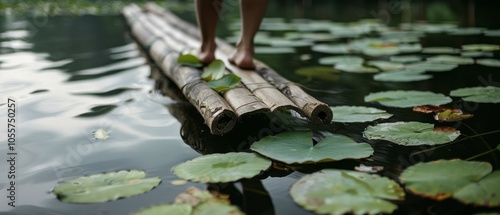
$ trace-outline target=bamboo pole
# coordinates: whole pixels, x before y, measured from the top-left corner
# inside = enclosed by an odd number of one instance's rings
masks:
[[[123,14],[129,23],[131,23],[131,29],[132,33],[138,42],[148,49],[150,47],[156,47],[149,49],[150,54],[154,54],[154,58],[156,62],[165,73],[169,77],[175,82],[189,102],[195,106],[204,119],[212,134],[221,135],[230,131],[236,123],[237,117],[233,110],[221,96],[210,88],[200,77],[200,71],[193,68],[181,66],[177,64],[177,60],[178,54],[172,51],[167,45],[164,40],[159,37],[158,32],[154,32],[149,31],[144,24],[145,16],[142,16],[140,10],[137,6],[124,7]],[[159,61],[160,57],[164,59]]]
[[[325,124],[330,123],[333,117],[333,113],[327,104],[319,101],[305,92],[298,86],[294,83],[282,77],[268,66],[257,60],[253,60],[258,68],[257,72],[269,82],[277,88],[297,106],[301,109],[300,114],[304,115],[314,123],[319,124]],[[161,17],[176,28],[183,30],[187,34],[199,40],[199,32],[194,26],[180,19],[169,11],[160,7],[154,3],[147,3],[145,9]],[[218,39],[217,42],[219,49],[226,56],[235,51],[235,48],[222,40]],[[233,66],[233,72],[237,75],[243,75],[247,78],[257,78],[253,75],[248,75],[251,77],[247,77],[247,74],[253,72],[243,72]],[[252,90],[252,85],[248,83],[247,87]]]

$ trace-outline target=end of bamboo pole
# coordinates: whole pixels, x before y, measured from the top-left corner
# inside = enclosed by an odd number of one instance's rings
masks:
[[[333,118],[333,113],[329,106],[325,104],[309,104],[307,105],[311,107],[303,108],[306,109],[312,110],[309,117],[312,123],[319,124],[330,124]]]
[[[235,119],[237,118],[233,111],[232,111],[225,109],[226,110],[222,110],[219,112],[214,114],[213,118],[212,118],[210,123],[206,123],[210,128],[211,132],[215,135],[222,135],[226,133],[227,133],[233,129],[235,125],[237,120]]]

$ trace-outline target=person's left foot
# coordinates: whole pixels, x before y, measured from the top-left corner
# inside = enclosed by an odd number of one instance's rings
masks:
[[[197,52],[197,56],[202,63],[205,64],[209,64],[215,60],[215,52],[216,46],[215,42],[210,42],[212,43],[203,44],[198,53]]]
[[[229,62],[230,62],[238,67],[242,69],[248,70],[252,70],[255,69],[255,65],[253,61],[253,51],[247,48],[242,48],[238,45],[237,51],[229,58]]]

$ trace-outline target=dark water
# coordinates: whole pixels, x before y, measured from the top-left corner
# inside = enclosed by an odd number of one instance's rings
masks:
[[[181,186],[172,186],[169,182],[178,178],[170,172],[172,166],[206,153],[247,150],[248,144],[264,136],[293,128],[314,128],[317,138],[334,132],[347,135],[358,141],[365,141],[360,134],[368,124],[334,124],[330,126],[315,127],[286,116],[256,116],[244,119],[238,125],[235,131],[222,137],[211,136],[193,108],[177,98],[179,94],[174,87],[160,86],[148,77],[154,72],[133,41],[128,35],[123,20],[118,16],[59,16],[43,18],[4,16],[0,18],[0,109],[5,113],[7,97],[15,98],[18,105],[18,125],[17,200],[15,209],[6,206],[6,179],[3,175],[0,180],[0,213],[5,214],[129,214],[142,208],[161,203],[172,202],[175,196],[190,186],[216,190],[231,194],[231,200],[250,214],[311,214],[293,203],[288,193],[290,186],[304,174],[324,168],[338,168],[351,169],[358,164],[386,166],[381,175],[396,178],[405,167],[423,161],[457,158],[465,159],[495,147],[498,143],[499,135],[484,135],[443,148],[416,155],[411,154],[430,147],[403,147],[383,142],[370,142],[375,149],[375,155],[367,160],[338,162],[311,166],[302,166],[296,171],[273,170],[254,179],[232,184],[205,184],[191,183]],[[317,65],[317,58],[325,55],[311,52],[308,48],[302,48],[298,54],[260,55],[255,56],[269,64],[285,77],[303,84],[310,94],[331,105],[362,105],[382,108],[395,115],[389,121],[417,121],[435,123],[431,116],[413,113],[409,109],[389,108],[363,103],[363,97],[371,92],[386,90],[426,90],[447,94],[454,89],[473,86],[500,85],[499,69],[474,65],[462,66],[450,72],[435,73],[432,80],[409,83],[389,83],[372,81],[372,75],[341,73],[336,80],[313,79],[303,83],[304,78],[292,72],[299,67]],[[145,194],[112,202],[93,204],[70,204],[60,202],[49,192],[59,181],[85,175],[125,169],[138,169],[146,171],[149,176],[159,176],[164,181],[157,188]],[[453,105],[476,116],[461,123],[442,123],[457,128],[465,135],[469,136],[499,129],[498,105],[488,104],[464,103],[455,98]],[[406,201],[400,204],[396,214],[427,214],[431,211],[437,214],[469,214],[473,211],[488,210],[464,205],[450,200],[440,203],[409,195]],[[500,44],[500,38],[479,36],[456,36],[433,35],[422,38],[422,46],[454,46],[471,43],[485,43]],[[295,13],[299,16],[319,19],[334,18],[323,12],[312,14],[306,10],[288,4],[286,12],[272,14],[289,18]],[[496,170],[500,164],[497,151],[475,159],[491,162]],[[94,140],[91,133],[100,128],[108,130],[111,138],[104,140]],[[349,20],[342,15],[344,22],[367,17],[370,10],[364,10]],[[2,160],[7,151],[5,138],[2,134],[0,149]],[[301,54],[312,54],[311,60],[300,60]],[[183,12],[183,17],[193,20],[193,12]],[[0,174],[6,174],[6,164],[2,161]],[[159,89],[167,89],[171,97],[163,96]],[[277,4],[271,4],[270,10],[279,12]],[[221,29],[221,36],[230,34],[227,30]]]

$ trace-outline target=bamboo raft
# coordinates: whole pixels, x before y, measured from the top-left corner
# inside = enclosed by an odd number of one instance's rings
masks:
[[[298,86],[292,82],[282,77],[276,72],[260,61],[254,59],[256,70],[243,70],[233,65],[228,61],[230,54],[234,52],[235,48],[221,39],[217,39],[216,57],[225,62],[227,73],[233,73],[241,78],[241,83],[238,87],[228,90],[221,95],[210,88],[200,76],[202,71],[195,68],[178,65],[177,60],[179,54],[195,50],[200,46],[199,30],[193,25],[182,20],[169,11],[153,3],[148,3],[143,10],[135,4],[123,8],[122,13],[130,27],[131,33],[167,77],[173,81],[181,91],[185,97],[198,111],[204,119],[212,134],[219,135],[225,134],[233,128],[240,117],[247,115],[271,111],[293,110],[302,116],[308,118],[313,124],[327,124],[331,122],[333,114],[328,105],[319,101],[305,92]]]

